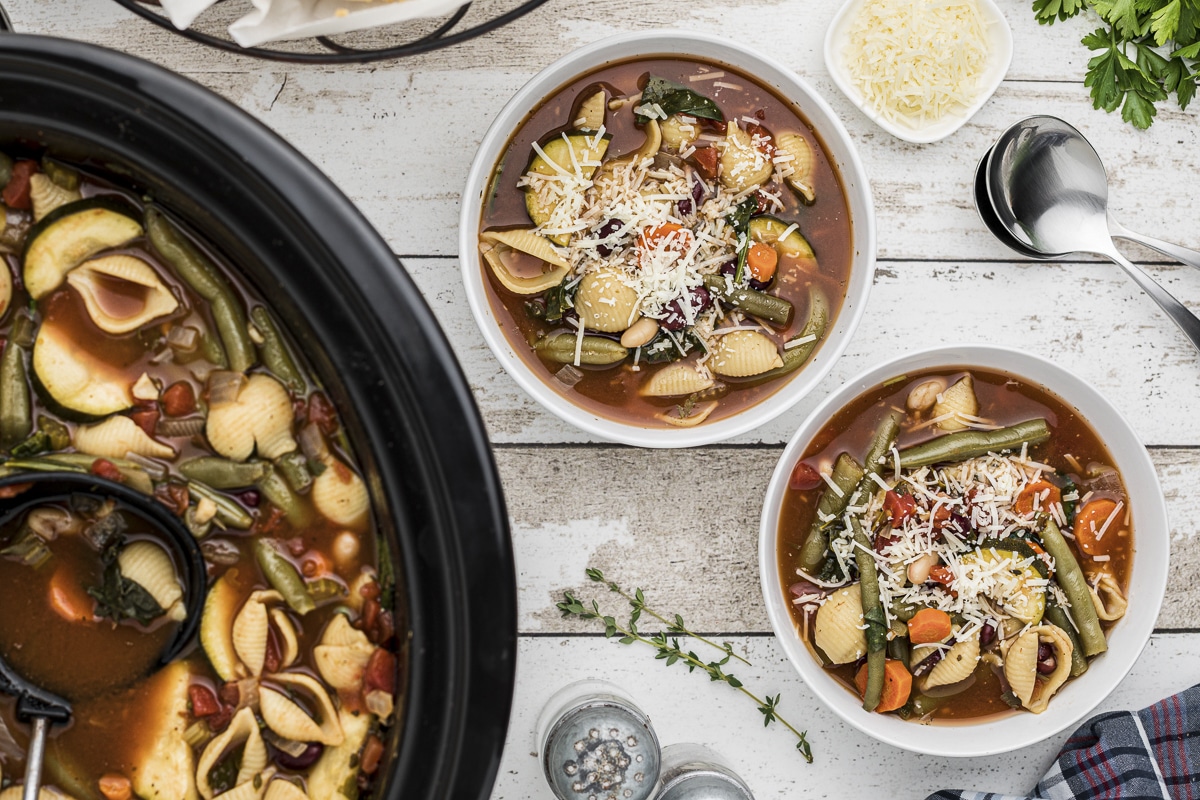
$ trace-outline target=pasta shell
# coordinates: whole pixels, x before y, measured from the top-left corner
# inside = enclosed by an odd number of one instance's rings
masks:
[[[925,691],[935,687],[950,685],[967,679],[974,671],[981,655],[978,634],[955,643],[933,669],[921,679],[920,690]],[[914,647],[914,663],[919,663],[919,659]]]
[[[130,543],[121,550],[118,556],[118,564],[122,576],[142,587],[159,605],[171,620],[182,621],[186,618],[186,609],[183,602],[183,591],[174,566],[167,552],[160,546],[144,540]]]
[[[726,137],[722,144],[719,162],[719,178],[722,185],[736,194],[766,183],[772,176],[774,169],[774,163],[763,151],[756,147],[750,134],[731,122],[727,128]]]
[[[337,713],[327,692],[314,678],[300,673],[282,673],[270,676],[271,681],[292,689],[301,689],[315,701],[320,719],[319,723],[294,702],[277,690],[264,686],[260,688],[260,711],[267,726],[279,736],[296,741],[313,742],[335,746],[343,742],[344,736]]]
[[[531,230],[520,229],[504,231],[488,231],[481,234],[480,238],[485,241],[502,243],[514,249],[532,256],[557,267],[569,268],[569,262],[547,239],[535,233]]]
[[[39,222],[47,215],[61,206],[81,200],[82,196],[78,190],[68,190],[55,183],[44,173],[39,172],[31,176],[29,184],[29,198],[31,203],[34,222]]]
[[[233,788],[217,796],[215,800],[260,800],[263,796],[266,785],[262,775],[255,775],[249,780],[238,784]],[[273,768],[269,773],[274,774]]]
[[[309,800],[308,796],[301,788],[287,780],[280,778],[276,778],[267,783],[266,790],[263,796],[263,800]]]
[[[197,764],[196,781],[197,788],[204,800],[211,800],[215,796],[209,780],[210,772],[224,756],[238,746],[243,745],[242,760],[234,787],[251,780],[264,769],[267,763],[267,752],[253,711],[248,706],[236,713],[225,731],[210,741],[202,753]],[[221,796],[229,796],[228,791]]]
[[[814,178],[815,168],[815,156],[811,143],[798,133],[785,132],[775,137],[775,145],[778,152],[790,158],[780,164],[781,171],[786,182],[801,195],[805,202],[811,204],[815,198]]]
[[[973,387],[973,377],[968,374],[942,392],[933,407],[932,414],[934,419],[949,414],[953,415],[937,423],[938,427],[946,431],[958,431],[968,427],[963,420],[963,416],[970,417],[978,416],[979,406]]]
[[[370,658],[375,649],[363,632],[353,628],[343,614],[335,616],[325,630],[321,644],[313,649],[313,659],[321,676],[328,685],[338,690],[359,690],[362,686],[363,673]]]
[[[1118,583],[1113,576],[1106,572],[1100,574],[1099,579],[1093,584],[1089,584],[1089,590],[1099,619],[1109,622],[1122,618],[1127,610],[1128,602]]]
[[[584,275],[576,291],[574,307],[585,327],[594,331],[614,333],[624,331],[636,321],[640,313],[637,292],[627,284],[623,275],[616,270],[598,270]]]
[[[1040,713],[1046,709],[1052,696],[1068,680],[1073,645],[1065,632],[1052,625],[1041,625],[1028,631],[1009,644],[1004,654],[1004,672],[1011,689],[1025,707],[1034,713]],[[1054,672],[1044,676],[1037,673],[1037,653],[1040,642],[1051,644],[1056,660]]]
[[[248,377],[235,400],[212,404],[205,426],[205,434],[213,448],[222,455],[240,461],[245,460],[256,451],[264,459],[274,459],[297,449],[297,444],[292,435],[294,416],[291,400],[285,387],[276,379],[266,374],[256,373]]]
[[[715,383],[711,377],[702,373],[690,364],[675,362],[660,369],[648,378],[639,389],[641,396],[668,397],[688,395],[711,387]]]
[[[129,452],[142,456],[170,460],[176,456],[176,451],[171,447],[148,436],[145,431],[127,416],[112,416],[102,422],[92,425],[81,425],[77,427],[73,439],[73,445],[79,452],[94,456],[106,458],[124,458]]]
[[[598,131],[604,126],[607,105],[606,100],[606,92],[602,89],[598,89],[581,102],[578,112],[575,116],[574,127],[581,130]]]
[[[684,150],[695,142],[700,132],[700,125],[696,120],[685,121],[681,115],[673,114],[661,123],[661,131],[663,146],[677,152]]]
[[[243,605],[233,623],[232,630],[232,642],[235,653],[251,675],[257,677],[262,674],[269,638],[268,602],[282,602],[282,597],[277,591],[258,591],[253,593]]]
[[[783,366],[783,362],[775,342],[763,334],[756,331],[739,330],[722,335],[717,342],[708,365],[717,374],[729,377],[747,377],[757,375]]]
[[[867,645],[865,636],[860,588],[857,583],[832,593],[817,611],[814,623],[814,642],[833,665],[851,663],[867,653]]]
[[[356,800],[357,795],[354,780],[358,772],[359,754],[370,731],[372,720],[371,714],[355,714],[343,708],[340,714],[340,723],[346,737],[339,746],[327,748],[310,772],[307,781],[307,789],[310,796],[322,800]]]
[[[67,281],[80,295],[91,319],[101,330],[113,334],[122,334],[136,330],[155,320],[175,312],[179,307],[178,301],[151,266],[141,259],[128,255],[113,255],[87,261],[67,274]]]
[[[505,264],[503,258],[505,252],[512,250],[503,245],[496,247],[484,241],[479,247],[493,274],[505,289],[516,294],[525,296],[539,294],[560,285],[570,271],[564,267],[559,267],[536,276],[526,277],[519,277],[513,274]]]
[[[369,499],[365,484],[355,472],[333,456],[329,456],[325,461],[326,469],[314,480],[311,490],[311,499],[318,512],[335,524],[360,531],[366,528],[369,512]]]
[[[271,608],[269,618],[279,632],[283,642],[283,651],[281,655],[281,667],[286,668],[295,664],[299,657],[299,645],[295,626],[288,614],[281,608]]]
[[[646,137],[641,146],[634,152],[604,162],[595,178],[595,182],[599,183],[611,180],[617,168],[631,165],[636,165],[647,159],[653,158],[658,152],[662,145],[663,141],[661,126],[657,120],[650,120],[646,125],[644,130]]]
[[[704,422],[716,408],[719,404],[716,400],[699,409],[694,408],[691,413],[685,416],[675,416],[668,412],[661,412],[655,415],[657,419],[661,420],[676,427],[694,427]]]

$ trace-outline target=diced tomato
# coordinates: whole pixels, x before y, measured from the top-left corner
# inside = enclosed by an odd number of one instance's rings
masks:
[[[219,690],[219,696],[222,704],[233,707],[239,706],[240,700],[240,688],[236,682],[227,682],[222,684]]]
[[[123,476],[120,471],[112,462],[102,458],[98,458],[92,464],[90,470],[91,474],[101,478],[117,482],[123,482]]]
[[[769,158],[774,157],[776,149],[772,135],[763,126],[747,123],[744,130],[751,136],[754,141],[755,146]]]
[[[156,427],[160,414],[157,408],[152,406],[148,406],[139,409],[130,413],[130,419],[136,423],[148,436],[154,437]]]
[[[873,545],[873,549],[877,552],[882,552],[884,549],[898,541],[900,537],[887,534],[879,533],[875,538]]]
[[[216,695],[209,687],[195,683],[188,686],[188,695],[194,718],[204,718],[217,714],[221,709],[221,705]]]
[[[719,155],[715,147],[702,147],[696,149],[690,159],[702,177],[707,180],[715,180],[717,175]]]
[[[396,667],[396,660],[393,654],[382,648],[377,648],[370,657],[364,670],[363,681],[365,691],[380,690],[391,694],[395,693]]]
[[[333,436],[339,428],[336,411],[332,404],[322,392],[314,392],[309,399],[307,411],[309,420],[314,421],[325,436]]]
[[[13,166],[10,179],[4,188],[2,194],[3,201],[10,208],[21,210],[27,210],[31,209],[30,188],[30,178],[38,172],[38,166],[36,162],[28,160],[19,160]]]
[[[958,597],[957,591],[952,588],[954,581],[954,576],[951,570],[943,565],[939,564],[932,567],[928,578],[935,583],[942,585],[951,596]]]
[[[794,491],[808,491],[816,488],[822,484],[823,480],[817,469],[804,462],[798,462],[793,469],[789,477],[788,488]]]
[[[883,507],[893,527],[898,529],[916,512],[916,500],[910,495],[902,494],[889,490],[885,496]]]
[[[360,768],[365,775],[372,775],[377,771],[384,751],[384,747],[382,742],[379,737],[372,734],[369,737],[363,749],[360,760]]]

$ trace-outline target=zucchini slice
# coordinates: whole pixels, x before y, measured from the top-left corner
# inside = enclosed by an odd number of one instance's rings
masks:
[[[35,376],[40,386],[56,404],[66,410],[90,417],[103,417],[134,406],[130,380],[117,368],[98,360],[76,345],[70,334],[54,324],[42,323],[33,347],[32,364]]]
[[[553,176],[565,172],[577,175],[586,181],[591,179],[608,148],[611,138],[608,134],[598,138],[595,134],[581,133],[566,133],[553,138],[541,146],[541,153],[536,152],[527,172],[545,176]],[[549,221],[561,198],[543,196],[526,188],[526,207],[531,220],[539,226]],[[570,238],[569,232],[547,236],[553,243],[566,247]]]
[[[123,206],[105,198],[93,198],[67,204],[49,214],[31,229],[27,238],[24,256],[24,285],[36,301],[61,285],[70,270],[100,252],[125,245],[144,233],[140,222]]]
[[[974,552],[963,555],[961,561],[964,566],[979,564],[987,567],[1008,560],[1011,565],[1029,558],[1034,558],[1029,566],[1009,568],[1014,577],[1013,583],[1007,586],[1006,597],[998,598],[1012,616],[1025,623],[1036,625],[1041,621],[1046,605],[1046,591],[1043,582],[1047,575],[1046,565],[1037,557],[1036,553],[1027,543],[1007,538],[1006,540],[987,540]]]
[[[173,662],[151,678],[143,691],[154,701],[146,707],[165,710],[154,721],[142,720],[142,724],[158,725],[153,735],[143,738],[147,743],[136,757],[132,772],[133,788],[136,796],[148,800],[198,800],[199,796],[194,779],[195,767],[191,748],[183,737],[188,718],[188,687],[190,683],[190,672],[186,662]]]
[[[752,241],[773,245],[781,256],[797,262],[804,268],[817,269],[816,255],[807,241],[801,234],[798,227],[770,215],[763,215],[752,218],[748,224],[748,232]]]

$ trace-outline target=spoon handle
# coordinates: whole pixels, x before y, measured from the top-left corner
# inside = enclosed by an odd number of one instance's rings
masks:
[[[1097,250],[1098,254],[1105,256],[1124,268],[1133,279],[1163,310],[1182,331],[1196,348],[1200,351],[1200,319],[1181,302],[1150,277],[1145,271],[1122,256],[1113,245],[1107,250]]]
[[[1110,216],[1108,222],[1111,235],[1117,237],[1136,242],[1160,252],[1183,264],[1200,269],[1200,252],[1192,249],[1132,231],[1123,226]]]

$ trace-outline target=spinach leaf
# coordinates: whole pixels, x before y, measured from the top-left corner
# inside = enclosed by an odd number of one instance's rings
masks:
[[[98,617],[110,619],[115,623],[127,619],[133,619],[145,626],[165,612],[155,599],[140,585],[122,576],[117,562],[115,558],[106,565],[101,586],[88,588],[87,593],[97,601],[96,613]]]
[[[660,330],[653,340],[642,347],[641,361],[651,364],[665,363],[681,359],[698,350],[703,352],[705,348],[701,340],[690,331],[683,332],[674,334],[674,339],[664,330]]]
[[[549,290],[544,294],[545,307],[543,319],[548,322],[554,323],[562,320],[563,314],[574,308],[574,301],[573,294],[569,293],[566,287],[571,276],[567,276],[560,285]]]
[[[640,105],[658,105],[666,115],[679,114],[686,114],[694,117],[719,121],[724,121],[723,113],[714,101],[697,93],[685,86],[656,76],[650,76],[642,94]],[[650,121],[651,117],[635,113],[635,118],[638,124],[644,124]]]
[[[751,243],[748,234],[748,226],[758,207],[757,195],[752,195],[743,199],[727,214],[726,218],[739,236],[737,251],[737,266],[734,278],[735,286],[744,286],[745,265]]]

